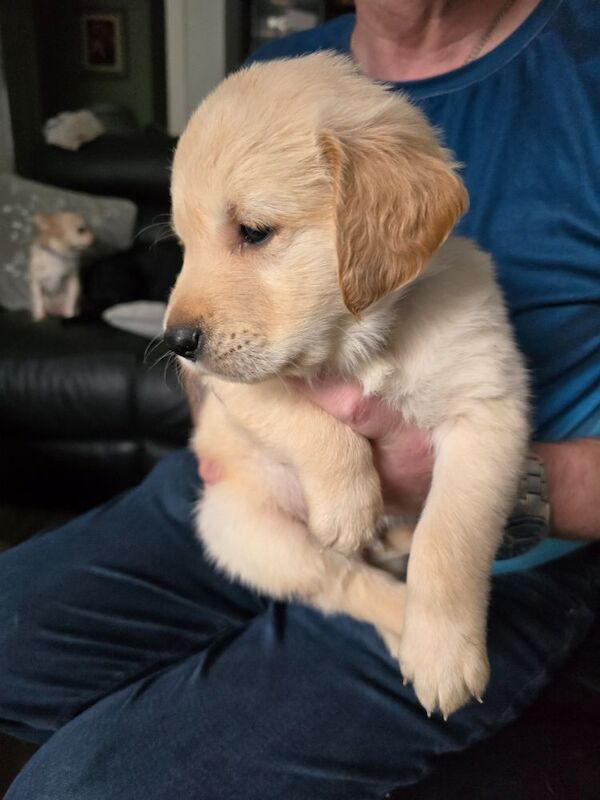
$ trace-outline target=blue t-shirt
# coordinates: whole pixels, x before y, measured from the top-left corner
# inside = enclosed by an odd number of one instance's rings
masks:
[[[470,194],[470,208],[456,232],[471,237],[493,256],[519,344],[531,370],[535,439],[550,441],[600,434],[600,46],[600,4],[586,0],[543,0],[517,30],[489,54],[448,74],[395,85],[420,107],[441,132],[443,140],[463,165],[462,175]],[[348,14],[322,26],[268,44],[252,55],[251,61],[295,56],[329,48],[348,55],[356,16]],[[510,559],[514,566],[530,566],[567,551],[578,545],[550,540],[522,559]]]

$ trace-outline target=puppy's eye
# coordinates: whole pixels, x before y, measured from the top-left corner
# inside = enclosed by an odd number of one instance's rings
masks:
[[[243,243],[249,245],[256,245],[261,244],[268,240],[274,232],[273,228],[266,227],[256,228],[244,225],[240,225],[239,228],[240,235]]]
[[[77,231],[79,234],[83,234],[87,232],[87,231],[86,227],[82,226],[80,226]]]

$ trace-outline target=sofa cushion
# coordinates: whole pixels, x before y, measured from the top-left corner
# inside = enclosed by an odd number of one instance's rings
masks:
[[[34,172],[36,179],[62,187],[90,191],[94,193],[129,197],[140,204],[158,204],[168,209],[169,199],[170,167],[176,140],[159,131],[148,131],[141,134],[128,136],[107,134],[85,145],[78,152],[72,152],[40,143],[35,155]]]
[[[190,425],[186,404],[174,370],[165,367],[165,359],[153,368],[162,351],[156,350],[146,359],[147,340],[112,328],[101,322],[68,322],[52,318],[33,325],[26,312],[0,312],[0,500],[69,508],[88,507],[139,481],[156,460],[168,450],[186,443]]]

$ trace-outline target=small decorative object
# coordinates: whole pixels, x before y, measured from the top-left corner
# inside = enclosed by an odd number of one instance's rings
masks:
[[[44,139],[49,144],[73,151],[78,150],[82,144],[93,140],[105,132],[105,128],[97,117],[90,110],[85,109],[75,112],[64,112],[46,121],[43,128]]]
[[[82,54],[82,64],[84,71],[115,76],[125,76],[126,68],[124,33],[124,14],[120,11],[113,12],[86,12],[81,14]]]
[[[250,51],[272,40],[314,27],[324,20],[325,10],[324,0],[254,0],[251,6],[250,41]]]

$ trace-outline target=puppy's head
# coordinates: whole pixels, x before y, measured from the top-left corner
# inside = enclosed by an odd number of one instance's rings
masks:
[[[468,198],[448,153],[441,148],[424,116],[404,99],[361,75],[347,58],[327,54],[255,65],[228,78],[198,109],[181,138],[174,159],[172,185],[173,225],[185,249],[184,266],[171,295],[165,321],[165,339],[172,349],[199,368],[238,381],[257,381],[282,373],[306,373],[332,362],[349,333],[375,313],[382,299],[415,280],[465,209]]]
[[[73,212],[61,212],[50,214],[41,213],[34,215],[33,221],[42,235],[46,238],[62,245],[72,251],[82,251],[90,245],[94,238],[84,219],[80,214]]]

